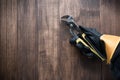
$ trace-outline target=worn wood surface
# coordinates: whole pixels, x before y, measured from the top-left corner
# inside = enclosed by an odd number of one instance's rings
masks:
[[[81,55],[79,50],[69,44],[69,40],[70,36],[68,29],[61,25],[60,21],[60,17],[67,14],[73,16],[77,22],[77,23],[81,25],[95,28],[102,33],[107,33],[111,34],[120,35],[119,29],[120,23],[120,7],[119,5],[120,1],[118,0],[63,0],[0,0],[0,80],[113,80],[113,78],[108,65],[97,60],[89,59],[82,55]]]

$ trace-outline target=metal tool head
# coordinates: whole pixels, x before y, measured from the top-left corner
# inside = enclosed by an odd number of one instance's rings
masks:
[[[75,22],[73,18],[71,17],[73,16],[66,15],[62,17],[61,16],[61,21],[65,24],[69,26],[71,28],[73,28],[75,24]]]
[[[66,15],[62,17],[61,16],[61,21],[69,27],[70,33],[74,36],[78,33],[74,32],[76,31],[80,33],[81,33],[81,31],[79,27],[75,22],[72,16]]]
[[[74,36],[78,37],[76,32],[74,31],[77,31],[78,33],[79,26],[77,25],[72,17],[73,16],[66,15],[62,17],[61,16],[61,21],[69,27],[69,30],[72,36]]]
[[[72,17],[73,16],[66,15],[64,16],[63,17],[62,15],[61,20],[69,23],[69,22],[73,22],[74,21]]]

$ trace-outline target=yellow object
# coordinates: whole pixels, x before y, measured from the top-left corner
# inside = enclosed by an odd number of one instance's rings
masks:
[[[79,37],[76,41],[76,43],[82,42],[80,43],[82,43],[87,47],[89,46],[80,38]]]
[[[120,37],[111,35],[110,35],[105,34],[101,36],[100,39],[104,41],[105,45],[105,47],[107,58],[107,63],[110,64],[111,59],[120,41]]]

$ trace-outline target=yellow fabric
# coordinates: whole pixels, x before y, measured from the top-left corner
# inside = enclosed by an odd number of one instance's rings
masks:
[[[111,35],[103,34],[105,35],[103,35],[99,38],[105,42],[106,53],[107,57],[107,63],[110,64],[111,59],[114,53],[116,48],[117,48],[118,44],[120,41],[120,37]]]

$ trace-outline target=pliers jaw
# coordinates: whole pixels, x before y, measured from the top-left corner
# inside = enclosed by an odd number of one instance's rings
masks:
[[[73,19],[72,16],[66,15],[65,15],[60,18],[64,19]]]
[[[61,21],[69,27],[69,30],[72,36],[77,36],[77,33],[75,32],[79,32],[80,34],[81,31],[79,27],[75,22],[72,16],[66,15],[62,17],[61,16]]]
[[[68,28],[74,28],[75,21],[74,20],[72,17],[73,16],[66,15],[62,17],[61,16],[61,21],[67,25],[70,27]]]

